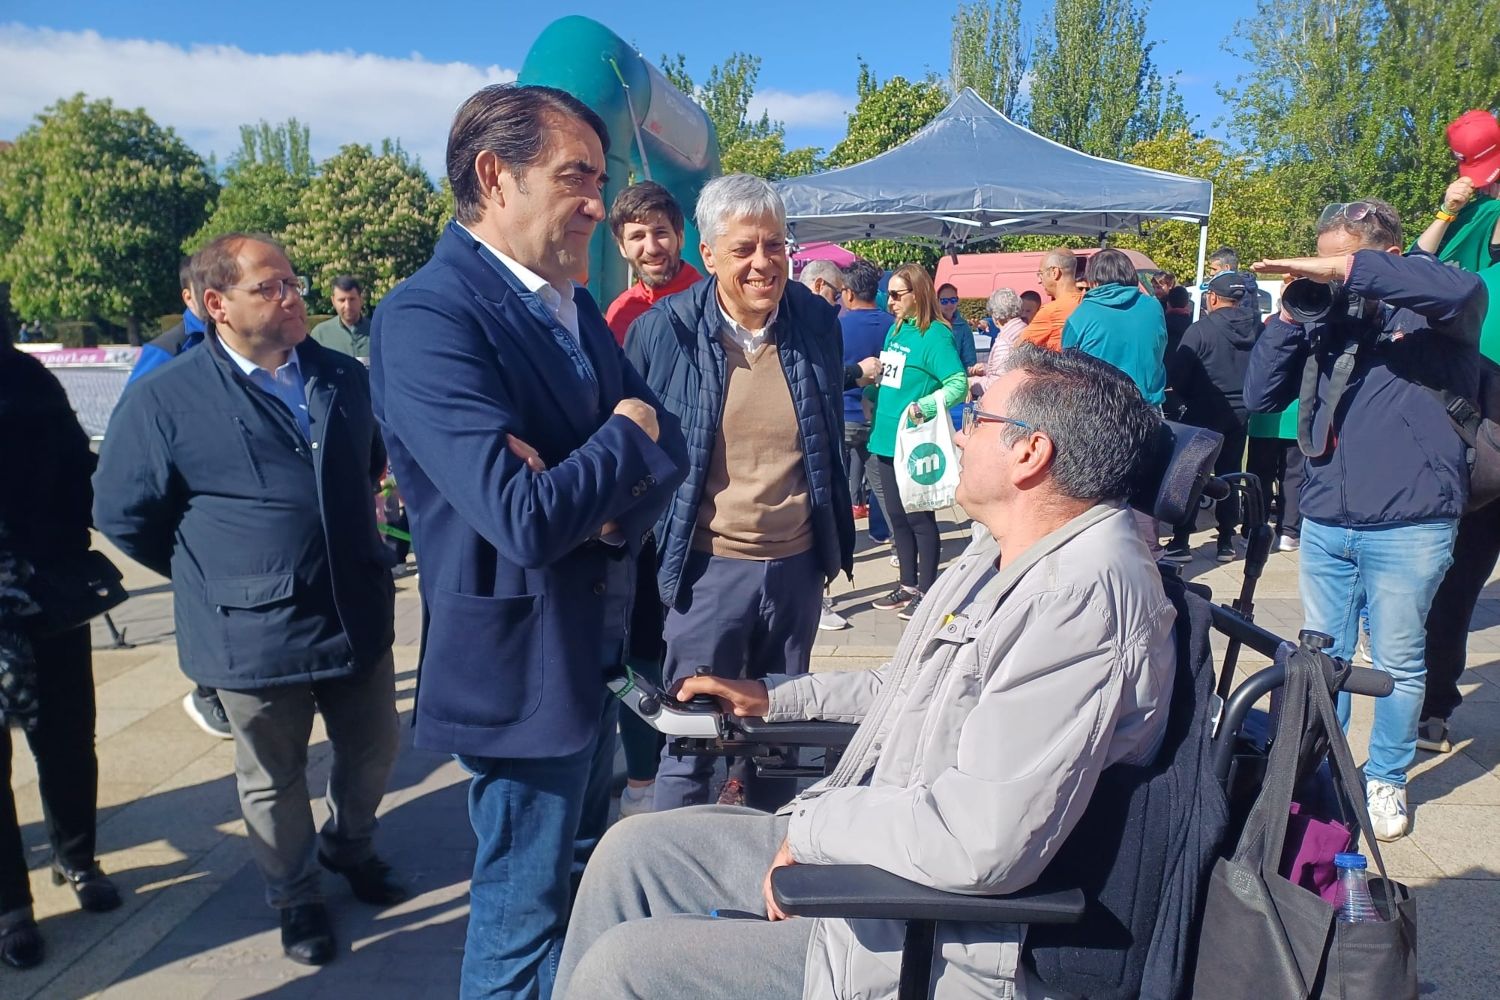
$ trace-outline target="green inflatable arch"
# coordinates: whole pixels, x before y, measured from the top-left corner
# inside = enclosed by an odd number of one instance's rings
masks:
[[[668,188],[687,216],[683,258],[702,270],[698,232],[692,218],[702,186],[721,171],[715,130],[702,109],[621,38],[605,26],[584,16],[567,16],[552,23],[540,34],[528,53],[519,76],[519,83],[552,86],[576,96],[600,115],[608,127],[612,147],[607,159],[606,207],[632,181],[650,179]],[[599,225],[591,243],[588,288],[603,309],[630,284],[631,275],[606,225]]]

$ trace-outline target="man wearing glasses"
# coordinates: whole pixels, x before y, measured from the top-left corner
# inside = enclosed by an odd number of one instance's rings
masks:
[[[1251,354],[1243,398],[1249,412],[1275,413],[1300,397],[1299,442],[1306,457],[1306,479],[1301,491],[1300,587],[1307,627],[1334,636],[1333,656],[1353,658],[1360,608],[1369,606],[1374,665],[1394,676],[1395,690],[1377,701],[1365,772],[1369,810],[1379,840],[1398,840],[1409,830],[1405,786],[1414,752],[1425,684],[1425,618],[1451,558],[1457,522],[1468,500],[1468,452],[1434,389],[1445,389],[1473,400],[1479,385],[1478,339],[1487,298],[1480,278],[1419,251],[1403,257],[1401,221],[1395,209],[1380,200],[1328,205],[1317,222],[1317,256],[1259,261],[1253,270],[1318,282],[1331,305],[1320,318],[1293,282],[1285,288],[1279,315],[1271,317]],[[1348,695],[1338,705],[1347,723]]]
[[[234,739],[237,782],[251,853],[266,882],[268,903],[279,911],[283,950],[297,963],[321,965],[334,957],[333,933],[319,887],[321,867],[344,875],[358,900],[383,907],[404,900],[407,891],[374,852],[375,816],[399,745],[393,674],[393,587],[374,520],[373,495],[385,467],[385,451],[374,420],[365,366],[309,339],[304,301],[307,279],[295,275],[282,249],[265,237],[234,233],[210,241],[191,261],[192,283],[208,327],[203,345],[138,381],[114,410],[94,480],[96,525],[124,553],[172,580],[179,661],[195,683],[218,690]],[[322,715],[334,756],[327,794],[330,818],[315,831],[305,773],[314,710]]]
[[[1145,764],[1158,756],[1177,667],[1173,637],[1175,614],[1124,500],[1161,418],[1124,374],[1091,356],[1018,345],[980,403],[965,409],[959,502],[988,531],[977,536],[926,595],[893,662],[878,669],[748,678],[688,676],[677,695],[712,694],[737,714],[779,722],[817,718],[861,723],[838,770],[773,815],[712,807],[636,817],[607,833],[583,879],[572,913],[554,996],[562,1000],[622,1000],[627,997],[755,997],[759,1000],[896,995],[902,925],[884,920],[786,919],[769,892],[771,870],[798,863],[869,864],[927,887],[972,894],[1002,894],[1031,886],[1073,834],[1070,851],[1088,851],[1092,832],[1079,821],[1103,772],[1114,763]],[[986,996],[1043,994],[1021,961],[1018,937],[939,922],[933,975],[942,996]],[[767,915],[767,921],[725,918],[725,909]]]

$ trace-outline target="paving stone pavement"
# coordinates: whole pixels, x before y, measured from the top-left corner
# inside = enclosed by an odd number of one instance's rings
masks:
[[[381,911],[360,904],[331,876],[325,884],[342,951],[335,963],[314,971],[283,959],[276,927],[248,853],[234,793],[231,744],[200,732],[178,706],[189,686],[177,668],[169,584],[120,558],[133,598],[113,616],[135,648],[115,649],[102,622],[94,628],[100,764],[99,848],[102,862],[124,891],[125,906],[111,914],[79,913],[67,889],[51,886],[33,761],[24,751],[16,754],[13,777],[49,959],[25,973],[0,967],[0,998],[222,1000],[246,997],[305,998],[454,998],[467,913],[466,888],[474,845],[466,814],[463,773],[446,757],[410,748],[410,730],[382,811],[381,850],[414,886],[413,899]],[[1466,701],[1454,720],[1459,749],[1445,756],[1421,754],[1410,778],[1415,832],[1384,851],[1391,873],[1414,886],[1421,913],[1420,964],[1423,996],[1460,999],[1496,997],[1497,964],[1493,943],[1500,901],[1500,581],[1492,579],[1476,616],[1463,688]],[[819,634],[814,669],[864,669],[888,659],[905,623],[868,605],[893,585],[888,549],[862,541],[853,582],[840,580],[831,589],[836,609],[849,618],[851,628]],[[1257,621],[1289,637],[1300,625],[1295,554],[1274,554],[1256,593]],[[414,577],[398,579],[396,667],[399,708],[411,711],[420,616]],[[1216,599],[1227,601],[1240,591],[1241,564],[1214,564],[1210,532],[1196,535],[1199,555],[1185,575],[1213,586]],[[310,783],[317,790],[325,783],[329,752],[320,726],[314,735]],[[1371,710],[1367,701],[1356,706],[1353,745],[1360,760]],[[948,518],[944,554],[951,559],[967,542],[967,529]],[[1264,664],[1247,654],[1240,674]]]

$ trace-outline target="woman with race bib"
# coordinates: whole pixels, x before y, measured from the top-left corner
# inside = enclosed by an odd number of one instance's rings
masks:
[[[891,593],[872,603],[877,610],[897,610],[901,619],[910,620],[923,595],[937,578],[941,545],[934,511],[904,511],[893,461],[898,430],[908,420],[916,424],[946,413],[949,407],[965,400],[968,387],[966,374],[956,349],[950,327],[941,317],[932,279],[920,265],[909,264],[897,269],[888,282],[888,297],[896,322],[886,338],[880,357],[882,371],[879,384],[866,390],[876,401],[869,444],[879,501],[889,520],[900,569],[900,582]]]

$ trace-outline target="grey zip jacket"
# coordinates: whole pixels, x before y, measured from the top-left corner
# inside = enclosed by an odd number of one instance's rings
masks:
[[[958,893],[1002,894],[1032,885],[1073,829],[1104,769],[1117,762],[1148,763],[1159,748],[1168,712],[1175,666],[1174,611],[1164,594],[1157,569],[1129,511],[1119,504],[1099,504],[1039,541],[1000,571],[996,539],[982,532],[925,597],[890,663],[876,670],[767,678],[770,721],[821,719],[862,723],[836,771],[786,806],[790,852],[799,864],[869,864],[924,885]],[[803,997],[809,1000],[882,1000],[896,995],[903,928],[898,921],[818,920],[809,949]],[[933,973],[938,1000],[1028,996],[1018,959],[1023,928],[1014,925],[939,924]]]

